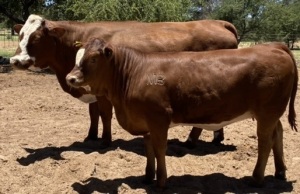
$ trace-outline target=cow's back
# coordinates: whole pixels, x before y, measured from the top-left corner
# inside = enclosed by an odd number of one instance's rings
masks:
[[[134,23],[128,24],[128,28],[118,31],[112,35],[109,41],[115,45],[128,47],[145,52],[162,51],[201,51],[221,49],[237,48],[237,33],[235,27],[231,24],[225,21],[217,20],[199,20],[201,21],[181,22],[169,22],[147,23],[136,22]]]

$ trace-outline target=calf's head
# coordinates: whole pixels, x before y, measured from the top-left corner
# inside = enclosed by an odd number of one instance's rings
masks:
[[[113,53],[113,48],[101,39],[93,38],[88,41],[83,47],[78,50],[76,57],[76,63],[72,71],[66,76],[66,80],[69,85],[76,88],[80,87],[84,87],[92,93],[98,95],[103,95],[104,90],[105,90],[104,86],[109,78],[111,68],[110,66]]]
[[[48,64],[53,63],[52,61],[55,55],[57,39],[64,34],[64,28],[55,27],[54,22],[48,21],[41,17],[37,15],[30,15],[24,25],[18,24],[14,26],[14,30],[19,34],[19,38],[20,42],[14,56],[10,58],[10,63],[20,68],[27,68],[33,65],[37,67],[44,68],[48,67]]]

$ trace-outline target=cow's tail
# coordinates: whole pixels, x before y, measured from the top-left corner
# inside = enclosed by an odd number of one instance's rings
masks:
[[[234,35],[237,42],[238,44],[238,35],[237,30],[233,24],[229,22],[224,21],[224,27],[228,30]]]
[[[294,106],[297,91],[298,83],[298,73],[296,61],[293,55],[293,54],[288,47],[285,46],[284,49],[291,57],[293,61],[294,65],[295,72],[294,77],[293,87],[292,90],[289,104],[288,121],[292,129],[295,129],[295,131],[299,131],[297,129],[296,118],[296,114]]]

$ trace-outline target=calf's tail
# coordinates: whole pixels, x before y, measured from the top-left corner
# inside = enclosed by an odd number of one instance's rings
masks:
[[[296,62],[294,57],[292,53],[289,49],[288,47],[284,47],[284,49],[291,57],[293,61],[294,65],[295,72],[294,77],[293,87],[291,93],[289,104],[288,121],[292,129],[295,129],[295,131],[299,131],[297,129],[296,118],[296,114],[294,106],[297,91],[298,83],[298,72]]]

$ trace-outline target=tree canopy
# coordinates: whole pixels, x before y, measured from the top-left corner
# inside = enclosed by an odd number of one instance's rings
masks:
[[[106,20],[113,21],[117,20],[121,21],[130,20],[134,20],[151,22],[158,21],[182,21],[204,19],[220,19],[228,21],[234,24],[238,31],[240,40],[268,41],[278,40],[293,44],[300,36],[300,4],[300,0],[13,0],[0,0],[0,22],[5,23],[10,26],[15,23],[24,23],[31,13],[40,14],[49,19],[56,20],[77,20],[91,22],[89,21]]]

